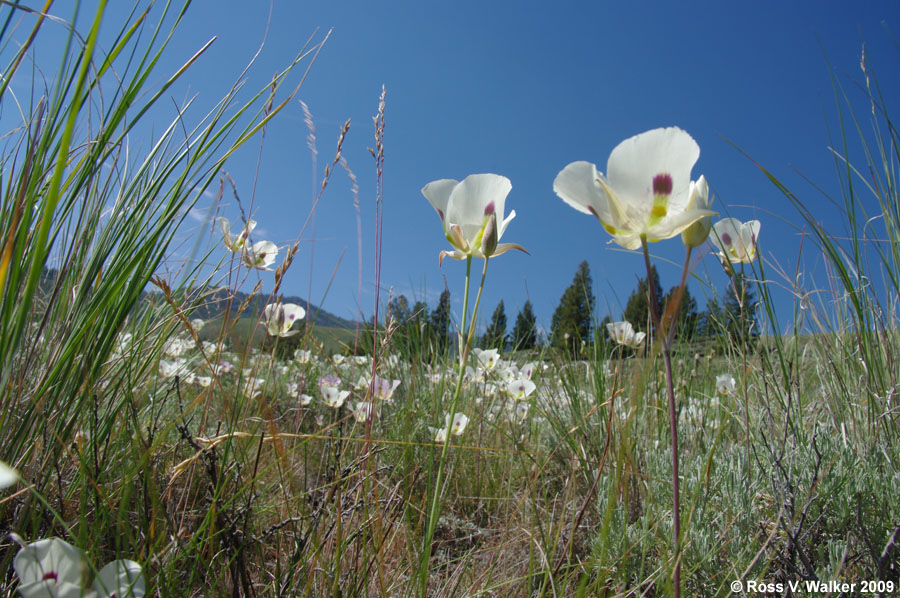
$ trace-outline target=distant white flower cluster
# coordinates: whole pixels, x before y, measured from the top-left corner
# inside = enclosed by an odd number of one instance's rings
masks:
[[[270,271],[278,253],[278,247],[271,241],[260,241],[250,244],[250,235],[257,225],[255,220],[247,220],[240,234],[232,236],[230,222],[225,218],[217,218],[223,235],[224,247],[233,253],[240,253],[243,263],[251,269]],[[291,330],[294,323],[303,319],[307,313],[303,307],[295,304],[282,304],[279,302],[265,306],[263,316],[267,334],[279,337],[288,337],[298,334],[298,330]]]
[[[246,222],[241,233],[232,238],[230,222],[224,218],[217,218],[223,234],[224,246],[231,252],[241,254],[243,261],[248,267],[263,270],[271,270],[270,266],[274,261],[278,253],[278,247],[270,241],[261,241],[251,244],[249,238],[250,234],[258,223],[251,219]]]

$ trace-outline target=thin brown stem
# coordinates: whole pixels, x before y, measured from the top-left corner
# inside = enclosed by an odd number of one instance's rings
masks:
[[[680,282],[679,286],[673,295],[671,311],[666,305],[666,313],[669,314],[668,323],[669,328],[667,336],[667,342],[670,348],[674,340],[677,316],[680,310],[680,306],[683,300],[685,285],[693,248],[688,246]]]

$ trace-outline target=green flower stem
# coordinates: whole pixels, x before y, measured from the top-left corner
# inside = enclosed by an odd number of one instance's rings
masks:
[[[680,566],[681,556],[679,474],[679,467],[677,421],[671,359],[671,344],[661,328],[660,318],[656,308],[656,292],[653,284],[648,284],[650,291],[650,309],[656,328],[660,333],[665,369],[671,434],[673,490],[673,539],[675,559],[673,575],[674,598],[680,598]],[[649,282],[653,279],[646,236],[642,236],[641,241]],[[677,317],[673,316],[670,326],[674,329]],[[686,273],[690,251],[688,251],[684,272]],[[683,287],[686,274],[683,274],[682,282]],[[675,315],[677,315],[677,305]]]
[[[741,384],[741,389],[745,415],[746,438],[747,478],[748,486],[752,480],[751,457],[751,434],[749,416],[749,401],[746,382],[748,370],[747,363],[747,345],[745,317],[746,312],[745,305],[747,283],[744,271],[744,264],[741,262],[741,288],[739,297],[735,288],[735,296],[738,298],[740,310],[740,346],[742,361]],[[734,276],[732,276],[732,284],[735,284]]]
[[[469,330],[463,354],[461,354],[460,368],[463,372],[468,359],[468,356],[476,327],[476,319],[486,275],[489,258],[485,256],[481,279],[469,326]],[[468,284],[468,275],[467,282]]]
[[[747,372],[747,340],[746,335],[745,304],[747,282],[745,276],[744,262],[740,262],[740,275],[734,269],[732,264],[730,278],[731,288],[739,307],[739,348],[742,366],[740,378],[742,400],[744,409],[746,437],[747,480],[749,485],[752,476],[751,467],[751,434],[749,418],[749,401],[746,384]],[[737,284],[738,279],[742,285],[739,290]]]
[[[467,332],[466,325],[468,317],[468,304],[472,257],[468,256],[466,260],[466,273],[462,322],[459,345],[460,357],[458,377],[450,405],[449,414],[452,424],[452,418],[456,411],[460,397],[465,374],[465,367],[474,333],[477,315],[487,270],[488,258],[485,259],[480,283]],[[451,431],[448,423],[434,484],[434,493],[427,522],[423,552],[419,566],[421,579],[421,598],[427,598],[427,586],[432,543],[434,533],[441,509],[441,485],[450,445]],[[438,425],[442,424],[439,419]]]

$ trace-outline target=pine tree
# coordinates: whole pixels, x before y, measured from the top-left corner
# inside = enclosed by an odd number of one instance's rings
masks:
[[[411,313],[408,300],[405,296],[401,294],[391,300],[388,305],[387,316],[386,320],[393,319],[397,326],[404,326],[410,319]]]
[[[676,330],[676,338],[687,341],[691,340],[696,336],[700,322],[700,315],[698,311],[696,300],[691,295],[689,288],[685,285],[675,322]],[[677,287],[672,287],[666,294],[663,300],[663,307],[664,314],[669,308],[669,303],[673,300]]]
[[[440,296],[438,305],[432,313],[430,323],[436,352],[442,353],[446,352],[449,344],[449,333],[451,309],[450,306],[450,292],[446,287]]]
[[[530,301],[526,301],[516,318],[515,324],[512,333],[512,342],[514,350],[528,350],[534,348],[537,344],[537,340],[536,319]]]
[[[412,308],[407,322],[403,329],[406,354],[411,358],[416,355],[421,355],[422,351],[427,349],[428,341],[431,331],[427,304],[423,301],[416,301]]]
[[[622,319],[631,323],[636,331],[652,332],[654,327],[650,310],[651,298],[646,278],[640,278],[637,287],[628,298]],[[656,266],[652,264],[651,269],[652,282],[654,286],[656,302],[656,314],[662,318],[663,298],[663,292]]]
[[[572,283],[565,291],[554,313],[551,325],[551,341],[555,347],[565,348],[574,355],[579,355],[582,342],[590,342],[594,299],[588,261],[583,261],[579,266]]]
[[[715,296],[708,300],[706,309],[700,315],[698,320],[697,337],[706,339],[718,337],[721,332],[721,323],[723,320],[722,314],[723,310],[721,305]]]
[[[482,340],[482,345],[486,348],[495,348],[501,351],[505,349],[507,337],[506,339],[507,318],[505,312],[504,303],[501,299],[492,315],[491,320],[486,330]]]
[[[419,300],[414,305],[411,311],[411,321],[418,330],[420,336],[424,335],[425,329],[424,331],[425,326],[428,321],[428,307],[426,302]]]

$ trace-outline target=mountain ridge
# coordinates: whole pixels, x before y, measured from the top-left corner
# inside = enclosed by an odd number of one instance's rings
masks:
[[[243,310],[242,315],[262,314],[269,301],[268,295],[258,294],[252,297],[247,293],[240,291],[232,293],[229,289],[219,288],[210,292],[203,303],[194,310],[193,315],[202,319],[212,319],[223,315],[230,304],[231,315],[235,314],[240,307],[249,301],[247,307]],[[291,295],[280,298],[283,304],[291,303],[299,305],[306,310],[306,321],[314,325],[334,328],[353,329],[357,327],[357,322],[336,315],[298,296]]]

